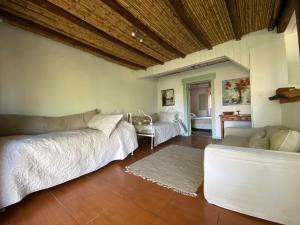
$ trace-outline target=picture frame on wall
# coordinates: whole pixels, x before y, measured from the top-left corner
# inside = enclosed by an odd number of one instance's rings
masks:
[[[222,102],[223,100],[223,106],[236,105],[244,105],[251,104],[250,84],[250,80],[249,77],[244,77],[246,78],[242,78],[227,80],[223,80],[222,82],[223,96]]]
[[[161,91],[162,97],[162,106],[174,106],[175,104],[175,102],[174,89],[165,89],[167,90],[163,90]]]

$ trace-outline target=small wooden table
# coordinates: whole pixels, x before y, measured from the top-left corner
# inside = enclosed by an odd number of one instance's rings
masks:
[[[221,131],[221,136],[223,140],[224,136],[224,122],[227,121],[251,121],[251,115],[249,114],[232,115],[222,115],[224,114],[220,115]]]

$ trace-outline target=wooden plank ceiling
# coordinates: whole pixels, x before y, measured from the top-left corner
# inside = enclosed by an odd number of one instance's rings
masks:
[[[6,22],[30,31],[64,43],[133,69],[142,69],[159,64],[204,49],[210,49],[214,46],[235,39],[240,40],[245,34],[266,28],[271,30],[278,26],[278,32],[284,31],[293,11],[292,0],[155,0],[36,0],[0,0],[0,17]],[[135,37],[131,36],[132,31],[136,33]]]

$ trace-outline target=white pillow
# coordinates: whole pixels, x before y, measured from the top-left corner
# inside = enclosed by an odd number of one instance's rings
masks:
[[[159,120],[162,122],[175,122],[177,118],[176,119],[177,115],[177,112],[160,112]]]
[[[88,127],[90,128],[99,130],[103,132],[108,137],[110,137],[110,135],[115,128],[118,123],[122,118],[123,116],[122,114],[114,115],[108,115],[96,114],[88,123]]]

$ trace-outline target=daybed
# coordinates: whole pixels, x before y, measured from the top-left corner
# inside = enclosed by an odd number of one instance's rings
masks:
[[[60,184],[96,170],[115,160],[123,159],[137,148],[137,141],[134,127],[125,121],[121,120],[108,138],[102,131],[87,128],[87,122],[97,113],[93,111],[88,113],[62,117],[40,117],[18,116],[0,116],[0,125],[1,129],[0,134],[0,167],[0,208],[8,206],[21,200],[28,194]],[[5,135],[13,135],[17,133],[17,136],[2,136]]]
[[[137,134],[143,136],[147,136],[151,138],[151,150],[153,147],[153,145],[156,146],[172,138],[184,133],[184,128],[182,123],[177,117],[178,112],[162,112],[158,114],[154,114],[150,116],[142,112],[139,116],[135,116],[133,119],[133,123],[135,127]]]
[[[300,180],[299,176],[300,166],[300,136],[299,132],[290,130],[282,127],[266,127],[264,128],[227,128],[225,131],[225,137],[221,145],[208,145],[205,150],[204,169],[204,194],[207,201],[212,204],[242,213],[283,224],[292,225],[300,225]]]

